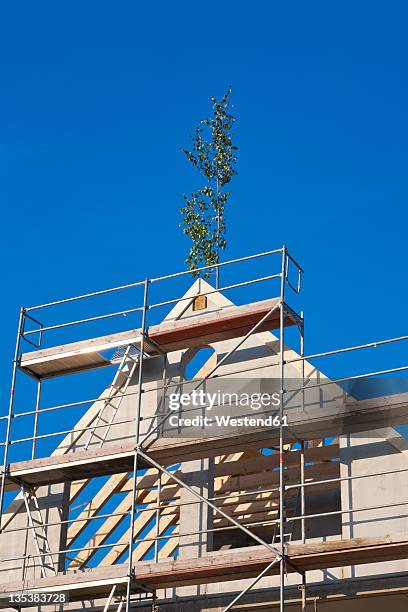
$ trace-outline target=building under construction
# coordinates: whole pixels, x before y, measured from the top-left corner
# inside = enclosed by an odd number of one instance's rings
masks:
[[[304,316],[301,310],[302,268],[285,248],[218,264],[222,286],[216,289],[210,283],[214,267],[155,278],[20,310],[9,409],[0,421],[1,448],[4,457],[0,493],[0,604],[7,609],[20,608],[18,594],[30,594],[31,609],[68,610],[130,610],[170,612],[260,612],[277,609],[338,612],[381,611],[387,606],[396,612],[408,610],[408,443],[397,427],[408,422],[408,393],[401,391],[362,398],[352,394],[358,381],[398,375],[408,368],[400,365],[371,372],[364,369],[365,352],[408,341],[408,335],[309,355],[304,344]],[[243,427],[237,419],[225,427],[211,427],[198,417],[208,414],[208,406],[183,403],[169,409],[169,398],[212,389],[234,391],[234,401],[213,406],[213,415],[249,417]],[[325,376],[324,360],[360,353],[359,370],[337,378]],[[253,419],[253,407],[238,405],[237,396],[243,393],[280,399],[264,411],[272,420]],[[55,594],[55,599],[39,600],[43,593]]]

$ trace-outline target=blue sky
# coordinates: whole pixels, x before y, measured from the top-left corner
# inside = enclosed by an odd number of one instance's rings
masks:
[[[234,179],[227,219],[228,259],[287,244],[306,269],[302,306],[306,315],[306,353],[405,334],[408,330],[404,318],[406,304],[407,146],[408,138],[406,65],[408,46],[405,30],[407,8],[404,2],[293,2],[285,5],[267,2],[190,3],[74,2],[67,4],[53,2],[5,4],[0,9],[1,92],[0,173],[2,286],[1,315],[2,364],[0,386],[7,391],[19,307],[181,270],[189,245],[178,226],[182,195],[201,185],[180,152],[197,122],[209,112],[208,97],[222,95],[231,84],[237,118],[238,176]],[[394,344],[382,361],[373,353],[349,359],[349,374],[405,364],[406,349]],[[1,412],[5,411],[7,393],[3,394]]]

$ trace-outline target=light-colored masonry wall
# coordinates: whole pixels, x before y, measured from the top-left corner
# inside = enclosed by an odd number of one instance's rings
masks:
[[[19,530],[17,529],[29,527],[28,517],[21,493],[6,510],[3,515],[3,528],[16,531],[0,534],[0,583],[6,583],[11,579],[15,580],[36,577],[40,577],[39,560],[31,529]],[[66,505],[64,491],[64,485],[50,485],[37,490],[38,505],[45,523],[57,523],[46,528],[48,539],[52,548],[56,550],[60,549],[63,535],[59,522],[67,518],[65,514]],[[46,556],[46,564],[50,565],[50,559]],[[52,575],[51,571],[47,570],[47,575]],[[54,559],[55,565],[58,560]]]
[[[356,476],[390,471],[394,473],[346,481],[342,482],[342,509],[357,508],[378,508],[364,511],[343,514],[342,524],[343,538],[351,538],[392,534],[408,534],[408,521],[407,504],[408,500],[407,471],[401,471],[408,467],[408,443],[394,428],[386,428],[359,434],[340,436],[341,452],[341,475],[345,477]],[[408,571],[408,560],[399,560],[372,565],[352,566],[344,569],[344,575],[352,578]]]

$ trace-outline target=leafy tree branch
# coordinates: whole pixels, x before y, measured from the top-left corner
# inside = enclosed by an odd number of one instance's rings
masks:
[[[182,217],[181,226],[185,235],[191,239],[192,244],[185,262],[190,270],[207,265],[217,264],[220,260],[220,250],[226,249],[226,227],[224,213],[231,192],[225,189],[236,172],[235,166],[237,161],[236,154],[237,149],[232,140],[232,130],[235,119],[231,111],[231,88],[226,93],[221,99],[211,98],[212,108],[212,114],[209,118],[202,120],[192,136],[192,150],[182,149],[187,159],[200,174],[204,182],[204,186],[198,189],[189,196],[184,195],[184,205],[180,210]],[[203,277],[208,278],[209,274],[207,270]],[[216,278],[218,287],[218,268]]]

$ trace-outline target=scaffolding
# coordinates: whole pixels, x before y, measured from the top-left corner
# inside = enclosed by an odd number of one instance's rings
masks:
[[[170,535],[160,532],[160,522],[169,508],[175,515],[183,506],[200,502],[219,518],[220,526],[204,529],[205,534],[237,530],[259,546],[253,559],[242,564],[242,575],[253,579],[224,607],[224,612],[231,610],[267,575],[279,574],[279,607],[282,612],[286,609],[286,575],[295,571],[300,577],[302,611],[307,609],[307,570],[330,563],[350,564],[350,555],[357,551],[360,559],[387,558],[390,542],[377,541],[366,547],[350,540],[349,547],[321,546],[317,552],[307,554],[306,520],[395,506],[408,506],[407,502],[306,513],[306,494],[309,489],[337,486],[344,481],[408,471],[403,469],[342,477],[334,463],[328,464],[334,454],[328,446],[308,447],[308,441],[334,433],[339,425],[320,420],[320,429],[308,430],[311,421],[305,411],[305,391],[360,378],[407,370],[405,366],[330,380],[306,381],[305,364],[314,359],[408,340],[406,336],[308,355],[304,351],[304,316],[289,304],[288,294],[300,295],[303,269],[284,247],[202,268],[193,272],[182,272],[21,309],[17,334],[8,414],[0,420],[5,426],[3,466],[0,488],[0,534],[29,530],[35,543],[36,554],[6,558],[6,562],[38,560],[41,576],[57,588],[64,588],[80,598],[99,596],[105,600],[105,611],[114,604],[129,611],[136,598],[146,598],[156,610],[158,592],[163,586],[203,579],[226,579],[226,564],[209,568],[197,560],[196,567],[181,568],[178,577],[161,570],[155,578],[153,569],[141,577],[135,558],[137,546],[142,543],[154,547],[154,563],[159,564],[160,542],[168,542]],[[278,333],[279,407],[275,431],[262,431],[253,436],[224,440],[203,440],[202,444],[179,440],[167,449],[154,444],[155,437],[169,418],[169,413],[152,417],[147,432],[141,433],[143,395],[149,392],[145,388],[146,361],[159,357],[164,359],[172,351],[200,346],[226,339],[234,342],[232,348],[195,383],[195,389],[219,375],[220,368],[254,334],[270,330]],[[171,465],[195,458],[222,455],[246,441],[256,448],[263,446],[275,447],[278,456],[276,485],[256,490],[256,494],[278,495],[275,519],[267,516],[259,521],[239,520],[222,507],[222,495],[205,496],[187,483]],[[157,302],[150,299],[151,288],[172,280],[214,272],[226,267],[270,256],[278,261],[277,270],[268,275],[230,284],[218,289],[199,290],[199,297],[275,282],[279,291],[272,298],[197,316],[194,321],[173,320],[157,324],[149,322],[149,315],[157,309],[184,303],[188,307],[197,296],[182,296]],[[96,476],[129,473],[131,508],[127,511],[54,521],[44,521],[35,493],[40,486],[66,482],[73,483]],[[46,530],[57,525],[66,527],[114,517],[129,517],[126,572],[118,566],[108,575],[78,583],[78,575],[63,571],[63,560],[73,553],[94,555],[97,550],[125,547],[123,541],[86,547],[51,549]],[[106,393],[99,397],[42,408],[41,403],[44,382],[68,374],[103,368],[117,364],[117,371]],[[142,290],[142,301],[139,306],[48,324],[41,322],[37,313],[134,289]],[[133,329],[46,347],[43,342],[49,333],[130,316],[140,315],[140,326]],[[93,418],[84,426],[43,434],[38,433],[39,417],[50,412],[88,407],[94,406]],[[385,406],[383,401],[355,402],[355,411],[361,414],[377,414],[379,423],[385,410],[388,421],[396,424],[406,422],[407,397],[397,396]],[[295,391],[301,399],[298,420],[289,428],[285,427],[286,401],[293,390],[285,385],[287,365],[299,363],[301,368],[300,386]],[[29,522],[28,526],[11,528],[4,516],[6,491],[22,492]],[[15,390],[19,371],[35,380],[37,386],[34,410],[15,411]],[[43,458],[37,458],[38,442],[69,435],[71,442],[67,453]],[[156,474],[156,501],[154,507],[140,508],[138,487],[150,469]],[[105,443],[113,424],[135,427],[131,439],[117,448]],[[152,537],[135,538],[135,521],[144,513],[155,517],[156,534]],[[164,499],[162,479],[188,492],[196,501],[184,502]],[[12,439],[13,424],[20,418],[33,418],[33,435]],[[285,337],[286,327],[293,327],[299,335],[299,354],[288,358]],[[28,458],[17,463],[9,460],[10,448],[19,444],[31,444]],[[118,422],[116,416],[124,397],[134,401],[134,416]],[[286,539],[286,532],[295,525],[300,525],[300,550]],[[408,541],[392,542],[394,559],[406,558]],[[320,475],[308,479],[310,461],[329,468]],[[299,481],[287,483],[285,476],[296,460]],[[363,425],[353,422],[353,406],[344,395],[348,410],[343,416],[364,432]],[[84,448],[71,453],[72,443],[86,435]],[[255,529],[260,526],[271,528],[272,538],[261,537]],[[294,516],[289,516],[287,500],[295,495]],[[30,343],[35,350],[23,351],[23,343]],[[301,445],[295,454],[290,447],[296,441]],[[135,375],[137,379],[134,391],[128,385]],[[239,492],[239,500],[254,493]],[[110,357],[103,356],[105,351],[115,351]],[[167,380],[162,388],[172,387]],[[198,535],[197,531],[182,535]]]

